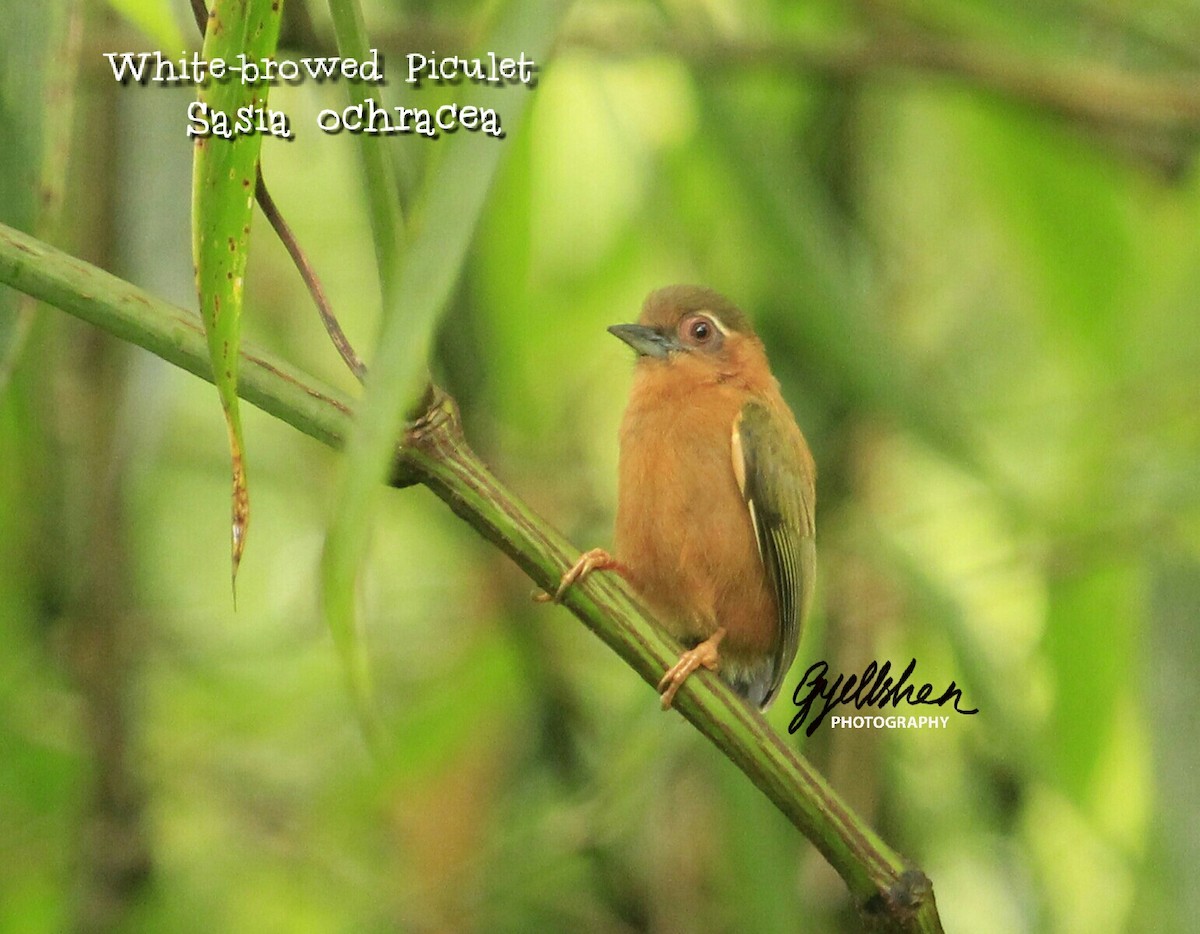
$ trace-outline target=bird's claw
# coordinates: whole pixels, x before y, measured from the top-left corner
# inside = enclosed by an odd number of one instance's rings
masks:
[[[532,595],[535,602],[545,603],[550,602],[556,603],[560,602],[567,589],[583,580],[595,570],[620,570],[622,566],[605,549],[595,548],[582,554],[571,568],[562,575],[558,588],[553,594],[543,591],[537,591]]]
[[[719,628],[712,636],[700,643],[694,648],[683,653],[675,664],[662,676],[656,690],[662,695],[661,706],[664,711],[670,709],[677,692],[690,675],[702,667],[714,672],[718,671],[720,662],[718,646],[726,631]]]

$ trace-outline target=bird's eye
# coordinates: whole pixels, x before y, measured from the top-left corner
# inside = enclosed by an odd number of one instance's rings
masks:
[[[708,315],[696,313],[684,318],[678,325],[678,333],[680,342],[688,347],[711,354],[720,351],[723,341],[723,332],[717,322]]]

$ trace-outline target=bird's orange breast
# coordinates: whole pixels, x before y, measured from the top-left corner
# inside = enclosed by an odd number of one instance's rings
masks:
[[[774,650],[780,634],[776,606],[758,548],[749,510],[737,484],[732,461],[732,435],[735,418],[754,392],[744,381],[697,368],[686,356],[639,366],[621,429],[618,504],[615,541],[616,557],[630,569],[634,584],[661,622],[680,640],[693,641],[708,637],[719,625],[727,630],[721,653],[735,663],[753,663]]]

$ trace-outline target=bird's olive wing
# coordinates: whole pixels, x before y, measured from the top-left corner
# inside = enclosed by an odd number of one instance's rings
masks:
[[[735,474],[750,513],[758,546],[777,604],[779,616],[779,640],[772,662],[769,685],[761,705],[765,709],[778,691],[797,650],[802,625],[811,598],[815,576],[815,492],[812,462],[798,430],[790,420],[755,401],[744,405],[733,427],[733,457]]]

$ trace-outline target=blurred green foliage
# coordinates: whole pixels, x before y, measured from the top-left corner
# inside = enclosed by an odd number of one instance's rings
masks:
[[[609,543],[616,470],[616,429],[630,378],[628,353],[603,327],[634,318],[645,292],[672,281],[701,281],[733,296],[752,314],[819,464],[819,596],[791,679],[821,657],[846,673],[887,657],[939,686],[954,679],[982,712],[939,731],[821,731],[794,738],[883,836],[931,875],[947,931],[1022,932],[1188,931],[1200,872],[1198,690],[1200,662],[1200,181],[1194,164],[1200,117],[1152,118],[1099,78],[1115,72],[1153,89],[1200,86],[1200,9],[1186,0],[1110,4],[1089,0],[634,3],[579,3],[536,88],[488,93],[532,95],[527,119],[500,143],[505,157],[436,343],[433,370],[462,405],[469,436],[503,480],[583,547]],[[243,414],[254,462],[255,534],[242,566],[236,615],[228,591],[226,442],[210,387],[44,308],[0,402],[0,930],[854,931],[841,883],[761,795],[565,613],[532,605],[527,581],[423,489],[382,497],[358,599],[388,750],[379,766],[367,756],[314,585],[339,457],[252,409]],[[188,92],[117,86],[98,52],[152,49],[187,10],[121,3],[154,40],[104,6],[87,3],[63,246],[190,308]],[[379,290],[353,138],[316,132],[317,111],[343,105],[343,88],[307,83],[271,91],[298,129],[295,142],[264,141],[264,169],[276,199],[309,253],[351,338],[368,358],[379,321]],[[0,73],[0,220],[31,230],[44,109],[29,105],[47,81],[47,22],[32,6],[8,33]],[[330,382],[353,388],[284,252],[258,217],[248,273],[245,333]],[[425,106],[456,99],[461,87],[410,91],[399,78],[404,51],[463,53],[489,31],[496,4],[368,3],[368,30],[387,55],[391,101]],[[326,11],[287,0],[284,33],[297,55],[332,42]],[[390,138],[407,197],[439,167],[439,141]],[[1074,84],[1089,114],[1059,106],[1044,65]],[[906,46],[940,50],[949,66],[896,67]],[[887,39],[872,55],[830,55],[855,36]],[[769,717],[783,731],[793,711],[784,697]],[[741,56],[766,36],[776,52]]]

